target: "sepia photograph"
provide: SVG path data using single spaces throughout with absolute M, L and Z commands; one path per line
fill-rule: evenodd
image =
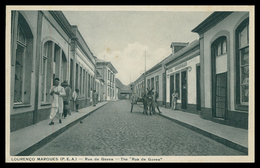
M 185 162 L 255 162 L 254 83 L 254 35 L 255 15 L 254 6 L 6 6 L 6 111 L 6 132 L 5 136 L 6 148 L 6 162 L 54 162 L 88 163 L 139 162 L 144 163 Z

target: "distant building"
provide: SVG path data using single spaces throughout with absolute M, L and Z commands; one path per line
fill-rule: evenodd
M 96 70 L 96 75 L 95 84 L 95 88 L 94 88 L 96 91 L 98 95 L 98 101 L 101 102 L 99 101 L 104 101 L 103 98 L 104 84 L 105 81 L 104 80 L 102 75 Z
M 189 44 L 186 42 L 186 46 L 182 48 L 175 53 L 174 53 L 165 61 L 166 77 L 166 107 L 171 107 L 172 103 L 172 93 L 176 90 L 179 96 L 177 100 L 177 108 L 198 114 L 200 109 L 200 98 L 197 96 L 200 94 L 199 90 L 200 86 L 199 82 L 200 80 L 199 76 L 200 70 L 199 68 L 200 64 L 200 59 L 199 40 L 196 40 Z
M 105 100 L 115 100 L 116 98 L 116 92 L 115 77 L 116 73 L 118 73 L 117 71 L 111 62 L 108 62 L 103 60 L 97 59 L 96 62 L 96 68 L 99 73 L 103 78 L 104 82 L 103 88 L 103 92 L 105 95 Z
M 71 60 L 70 69 L 71 73 L 70 77 L 70 81 L 73 92 L 75 89 L 79 89 L 79 104 L 80 108 L 87 106 L 92 105 L 90 101 L 91 95 L 90 96 L 91 92 L 92 89 L 92 94 L 95 87 L 95 75 L 96 67 L 95 58 L 93 54 L 90 50 L 84 39 L 78 29 L 77 26 L 72 26 L 72 29 L 74 33 L 74 37 L 71 41 L 71 53 L 70 62 Z

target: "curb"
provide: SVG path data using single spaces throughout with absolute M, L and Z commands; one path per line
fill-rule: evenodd
M 159 113 L 155 113 L 157 114 L 168 119 L 169 119 L 178 124 L 192 130 L 196 132 L 212 139 L 229 147 L 233 149 L 237 150 L 246 154 L 247 156 L 248 154 L 248 148 L 233 142 L 224 138 L 211 133 L 207 131 L 203 130 L 199 128 L 186 123 L 170 117 L 164 115 Z M 138 106 L 142 107 L 141 103 L 140 105 L 139 103 Z
M 233 142 L 221 137 L 206 131 L 199 128 L 186 123 L 172 118 L 159 113 L 156 114 L 160 114 L 158 115 L 162 116 L 173 121 L 178 124 L 183 126 L 194 131 L 203 135 L 212 139 L 229 147 L 244 153 L 247 155 L 248 155 L 248 148 Z
M 38 142 L 34 144 L 28 148 L 17 154 L 14 156 L 28 156 L 45 145 L 54 139 L 59 135 L 77 123 L 81 120 L 82 120 L 100 108 L 104 106 L 109 103 L 105 103 L 107 104 L 104 104 L 97 108 L 93 110 L 87 114 L 83 116 L 68 124 L 60 129 L 56 131 L 50 135 L 49 135 L 43 139 Z

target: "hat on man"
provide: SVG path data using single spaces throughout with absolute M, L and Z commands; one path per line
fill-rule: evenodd
M 68 86 L 68 81 L 66 80 L 64 80 L 61 85 L 64 87 Z

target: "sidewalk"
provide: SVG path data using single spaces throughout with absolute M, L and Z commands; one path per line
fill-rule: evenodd
M 81 120 L 83 119 L 96 110 L 108 103 L 109 102 L 99 102 L 95 107 L 91 106 L 84 108 L 80 109 L 79 112 L 74 112 L 73 111 L 71 115 L 68 115 L 66 119 L 62 119 L 62 123 L 60 125 L 58 122 L 58 118 L 54 120 L 55 124 L 51 126 L 49 124 L 50 120 L 48 119 L 40 122 L 31 126 L 18 130 L 14 132 L 11 132 L 10 137 L 10 156 L 27 156 L 34 152 L 36 150 L 40 148 L 52 140 L 63 132 L 77 123 Z
M 248 152 L 248 130 L 229 126 L 213 122 L 209 120 L 202 119 L 199 115 L 181 111 L 177 110 L 174 110 L 162 107 L 159 107 L 161 112 L 163 112 L 158 115 L 160 115 L 169 119 L 170 119 L 175 122 L 192 130 L 202 134 L 223 144 L 247 154 Z M 143 105 L 138 104 L 141 106 Z

